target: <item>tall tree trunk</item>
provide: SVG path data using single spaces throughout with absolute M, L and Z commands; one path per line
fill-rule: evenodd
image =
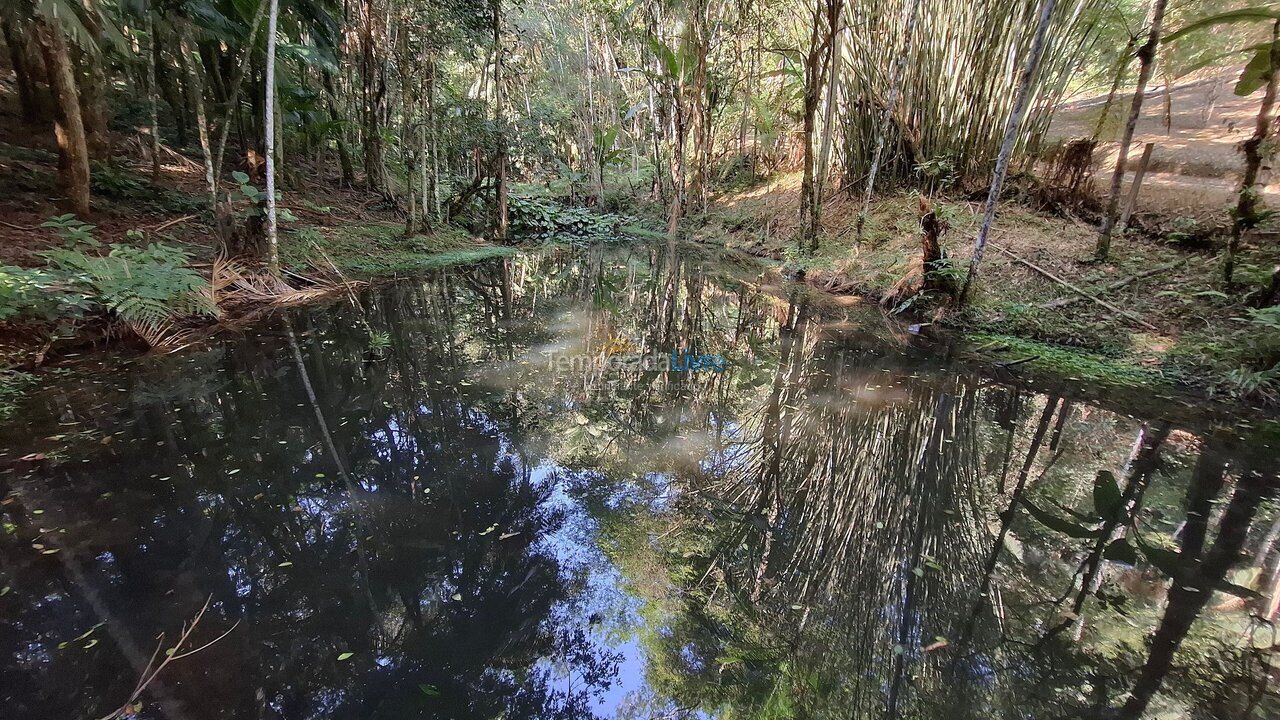
M 342 130 L 338 128 L 336 132 L 336 141 L 339 158 L 341 178 L 340 182 L 343 187 L 349 188 L 355 186 L 354 169 L 349 148 Z M 322 70 L 322 80 L 325 92 L 327 109 L 331 121 L 336 128 L 342 119 L 337 107 L 337 98 L 332 73 L 327 70 Z
M 825 202 L 827 182 L 829 178 L 834 119 L 838 110 L 837 103 L 842 47 L 840 24 L 838 18 L 828 49 L 826 102 L 818 153 L 814 193 L 816 207 L 821 208 Z
M 187 104 L 184 100 L 180 84 L 172 71 L 171 67 L 167 65 L 163 57 L 163 48 L 160 39 L 158 27 L 153 37 L 152 47 L 157 76 L 157 86 L 173 113 L 176 129 L 176 139 L 180 147 L 186 147 L 189 143 L 189 118 Z
M 434 104 L 435 90 L 436 61 L 434 55 L 428 58 L 426 65 L 427 78 L 426 79 L 425 120 L 424 124 L 429 131 L 429 146 L 422 170 L 422 204 L 424 213 L 429 219 L 429 224 L 434 225 L 439 222 L 439 211 L 440 205 L 438 181 L 437 128 Z
M 384 157 L 384 146 L 381 135 L 381 121 L 386 90 L 385 65 L 379 58 L 374 36 L 375 11 L 372 0 L 363 0 L 360 37 L 362 55 L 361 59 L 362 127 L 363 152 L 366 188 L 371 191 L 387 192 L 387 181 Z
M 205 173 L 206 189 L 210 198 L 210 210 L 216 210 L 217 200 L 217 191 L 204 102 L 204 85 L 202 75 L 203 66 L 196 55 L 193 68 L 192 57 L 187 39 L 187 30 L 185 25 L 179 27 L 179 63 L 191 103 L 195 108 L 198 133 Z
M 86 141 L 91 157 L 100 160 L 110 160 L 111 153 L 105 99 L 107 81 L 98 48 L 102 45 L 101 19 L 94 0 L 82 0 L 85 21 L 84 26 L 96 47 L 82 49 L 78 54 L 80 64 L 84 69 L 80 95 L 83 122 L 85 126 Z
M 1103 130 L 1116 96 L 1126 74 L 1137 39 L 1136 37 L 1131 37 L 1120 56 L 1114 73 L 1113 82 L 1110 88 L 1106 99 L 1101 109 L 1099 117 L 1090 139 L 1097 142 Z
M 156 33 L 154 10 L 148 8 L 147 27 L 148 41 L 149 45 L 147 52 L 148 57 L 146 70 L 151 138 L 151 183 L 158 183 L 160 174 L 160 148 L 161 144 L 159 128 L 158 111 L 158 96 L 156 68 L 156 53 L 155 49 Z
M 493 37 L 495 49 L 494 70 L 495 121 L 496 131 L 496 155 L 495 159 L 497 178 L 497 219 L 495 237 L 499 242 L 505 242 L 508 238 L 508 227 L 509 223 L 508 210 L 507 147 L 505 133 L 505 119 L 503 109 L 503 51 L 501 33 L 501 0 L 493 0 Z
M 1224 263 L 1223 270 L 1225 285 L 1230 289 L 1233 285 L 1233 277 L 1236 257 L 1243 233 L 1254 227 L 1259 221 L 1260 193 L 1256 187 L 1263 158 L 1263 145 L 1270 135 L 1272 119 L 1272 111 L 1275 104 L 1280 71 L 1280 19 L 1273 24 L 1265 91 L 1256 120 L 1255 130 L 1252 136 L 1242 144 L 1246 162 Z
M 1056 0 L 1044 0 L 1036 31 L 1024 69 L 1021 76 L 1013 108 L 1007 123 L 984 210 L 984 218 L 979 230 L 968 272 L 957 303 L 957 307 L 963 307 L 966 302 L 980 265 L 993 221 L 1002 186 L 1021 125 L 1027 102 L 1030 84 L 1042 56 L 1047 32 Z
M 1111 238 L 1117 219 L 1123 182 L 1127 167 L 1128 151 L 1140 117 L 1146 88 L 1151 76 L 1160 40 L 1162 26 L 1167 0 L 1153 0 L 1149 12 L 1147 41 L 1138 51 L 1139 73 L 1130 111 L 1118 150 L 1118 156 L 1112 179 L 1108 203 L 1098 235 L 1095 253 L 1098 260 L 1105 260 L 1109 255 Z
M 911 0 L 904 30 L 903 51 L 895 60 L 889 92 L 878 124 L 876 145 L 874 149 L 865 187 L 862 208 L 857 218 L 856 237 L 861 241 L 877 176 L 890 123 L 897 104 L 906 63 L 910 56 L 914 37 L 914 31 L 920 0 Z
M 706 0 L 695 0 L 690 7 L 690 36 L 694 57 L 693 79 L 689 94 L 689 126 L 693 142 L 692 153 L 692 165 L 687 197 L 697 211 L 704 208 L 706 199 L 706 180 L 708 145 L 707 139 L 710 123 L 707 93 L 708 11 Z
M 38 41 L 45 61 L 48 79 L 55 102 L 54 131 L 59 153 L 59 181 L 67 197 L 67 209 L 84 219 L 90 214 L 90 178 L 89 155 L 74 72 L 67 43 L 58 23 L 38 15 L 34 20 Z
M 823 3 L 815 3 L 811 20 L 809 47 L 804 66 L 803 111 L 803 171 L 800 195 L 800 231 L 799 244 L 803 250 L 810 253 L 816 250 L 821 219 L 821 206 L 817 195 L 814 138 L 816 118 L 830 45 L 834 39 L 838 10 L 843 0 L 825 0 L 825 14 Z
M 256 41 L 268 0 L 260 0 L 251 23 L 251 31 L 228 89 L 227 104 L 214 157 L 214 170 L 221 177 L 225 149 L 231 125 L 233 114 L 238 117 L 240 91 L 243 84 L 244 77 L 251 66 L 251 59 L 253 55 Z M 242 152 L 248 149 L 242 147 Z
M 270 272 L 278 276 L 280 271 L 278 244 L 277 214 L 275 194 L 275 176 L 276 172 L 274 146 L 275 109 L 276 105 L 275 90 L 275 64 L 278 9 L 278 0 L 270 0 L 266 55 L 264 112 L 265 116 L 263 125 L 265 145 L 265 178 L 267 201 L 267 215 L 268 265 Z
M 33 125 L 39 122 L 42 114 L 39 102 L 39 96 L 28 66 L 25 37 L 19 29 L 14 27 L 10 20 L 6 17 L 0 19 L 0 31 L 8 48 L 11 65 L 13 67 L 23 121 Z

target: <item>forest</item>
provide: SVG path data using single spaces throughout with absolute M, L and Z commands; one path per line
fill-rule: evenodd
M 0 6 L 0 695 L 0 713 L 36 720 L 250 720 L 455 718 L 704 720 L 708 718 L 1263 720 L 1280 716 L 1280 220 L 1273 171 L 1280 106 L 1280 3 L 1225 0 L 8 0 Z
M 825 292 L 868 299 L 929 328 L 1020 351 L 1042 370 L 1070 373 L 1071 360 L 1103 363 L 1217 396 L 1269 403 L 1280 394 L 1280 267 L 1267 200 L 1277 83 L 1277 6 L 1229 2 L 1089 0 L 948 5 L 938 0 L 536 2 L 278 1 L 19 0 L 0 14 L 8 60 L 1 98 L 0 319 L 7 368 L 28 369 L 109 338 L 152 347 L 180 345 L 189 332 L 255 307 L 339 292 L 344 283 L 542 246 L 680 239 L 760 258 L 763 272 Z

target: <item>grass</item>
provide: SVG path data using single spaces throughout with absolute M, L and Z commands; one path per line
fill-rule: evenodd
M 287 267 L 300 270 L 310 266 L 327 268 L 330 260 L 343 272 L 363 276 L 396 274 L 449 265 L 472 262 L 512 254 L 514 248 L 484 244 L 472 238 L 464 231 L 451 226 L 440 227 L 430 234 L 404 237 L 402 224 L 390 223 L 357 224 L 353 223 L 333 228 L 308 227 L 295 230 L 288 234 L 281 246 L 282 260 Z
M 1280 355 L 1280 337 L 1250 323 L 1240 296 L 1223 293 L 1218 251 L 1184 244 L 1175 231 L 1155 240 L 1133 234 L 1115 239 L 1111 260 L 1103 265 L 1080 262 L 1092 254 L 1096 230 L 1084 222 L 1047 215 L 1010 201 L 1002 204 L 970 303 L 962 313 L 948 312 L 939 321 L 969 338 L 1003 338 L 1010 348 L 1039 356 L 1035 368 L 1057 367 L 1068 377 L 1121 384 L 1179 382 L 1218 392 L 1264 398 L 1280 388 L 1257 388 Z M 833 194 L 824 206 L 823 238 L 816 256 L 797 260 L 793 239 L 798 230 L 798 177 L 788 173 L 756 188 L 719 197 L 707 214 L 692 220 L 698 240 L 739 248 L 797 266 L 827 271 L 838 276 L 845 291 L 878 297 L 911 271 L 919 256 L 919 194 L 902 192 L 877 197 L 871 205 L 861 243 L 854 234 L 862 199 Z M 982 205 L 962 198 L 928 198 L 935 213 L 948 224 L 942 246 L 957 268 L 967 267 Z M 1280 246 L 1260 239 L 1244 251 L 1245 265 L 1237 277 L 1245 288 L 1260 285 L 1280 256 Z M 1128 312 L 1128 317 L 1088 300 L 1021 263 L 999 247 Z M 1152 268 L 1167 268 L 1156 274 L 1116 285 Z
M 24 396 L 27 390 L 36 382 L 36 378 L 31 375 L 14 371 L 0 371 L 0 420 L 8 420 L 15 414 L 18 404 Z
M 1071 380 L 1084 382 L 1105 388 L 1121 387 L 1134 388 L 1166 383 L 1168 379 L 1152 369 L 1134 365 L 1120 358 L 1112 358 L 1085 351 L 1009 335 L 982 333 L 969 333 L 965 338 L 974 344 L 973 350 L 983 356 L 1004 363 L 1024 361 L 1019 364 Z

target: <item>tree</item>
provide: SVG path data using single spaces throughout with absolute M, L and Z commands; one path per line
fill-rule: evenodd
M 816 251 L 821 227 L 821 199 L 816 174 L 818 169 L 814 144 L 817 111 L 824 81 L 835 60 L 836 37 L 839 31 L 840 15 L 843 0 L 822 0 L 813 6 L 808 49 L 804 64 L 803 119 L 803 173 L 800 194 L 801 247 L 808 252 Z
M 269 257 L 268 266 L 271 274 L 280 275 L 280 266 L 278 243 L 277 214 L 275 188 L 275 168 L 274 137 L 276 98 L 275 73 L 278 14 L 278 0 L 269 0 L 265 80 L 264 122 L 266 203 L 266 225 Z
M 54 120 L 54 132 L 59 154 L 59 179 L 66 196 L 67 209 L 83 218 L 90 214 L 90 180 L 89 153 L 76 82 L 68 45 L 59 21 L 36 14 L 32 21 L 45 63 L 47 76 L 55 103 Z
M 1140 116 L 1148 82 L 1151 76 L 1157 51 L 1161 40 L 1161 31 L 1167 0 L 1152 0 L 1147 20 L 1148 31 L 1146 43 L 1138 50 L 1139 72 L 1129 114 L 1119 146 L 1116 164 L 1112 177 L 1107 206 L 1102 219 L 1094 255 L 1099 260 L 1104 260 L 1109 256 L 1112 235 L 1118 215 L 1123 183 L 1127 168 L 1128 153 Z
M 1056 0 L 1044 0 L 1034 38 L 1021 76 L 1013 109 L 1007 122 L 1003 140 L 986 201 L 984 213 L 966 278 L 957 302 L 957 307 L 963 307 L 967 301 L 970 290 L 977 275 L 990 231 L 1003 182 L 1023 118 L 1032 77 L 1036 73 L 1044 48 L 1045 40 Z

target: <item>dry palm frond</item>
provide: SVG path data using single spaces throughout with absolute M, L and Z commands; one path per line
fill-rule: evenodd
M 190 329 L 180 327 L 175 320 L 153 320 L 144 322 L 132 321 L 125 321 L 125 325 L 136 335 L 141 338 L 154 350 L 174 351 L 187 346 L 195 339 L 195 333 Z
M 211 290 L 216 301 L 222 306 L 238 304 L 256 304 L 279 305 L 307 301 L 349 289 L 357 284 L 350 281 L 336 281 L 324 278 L 311 278 L 295 273 L 290 274 L 307 286 L 299 288 L 293 287 L 280 277 L 265 271 L 249 269 L 240 261 L 220 256 L 215 259 L 211 269 Z

